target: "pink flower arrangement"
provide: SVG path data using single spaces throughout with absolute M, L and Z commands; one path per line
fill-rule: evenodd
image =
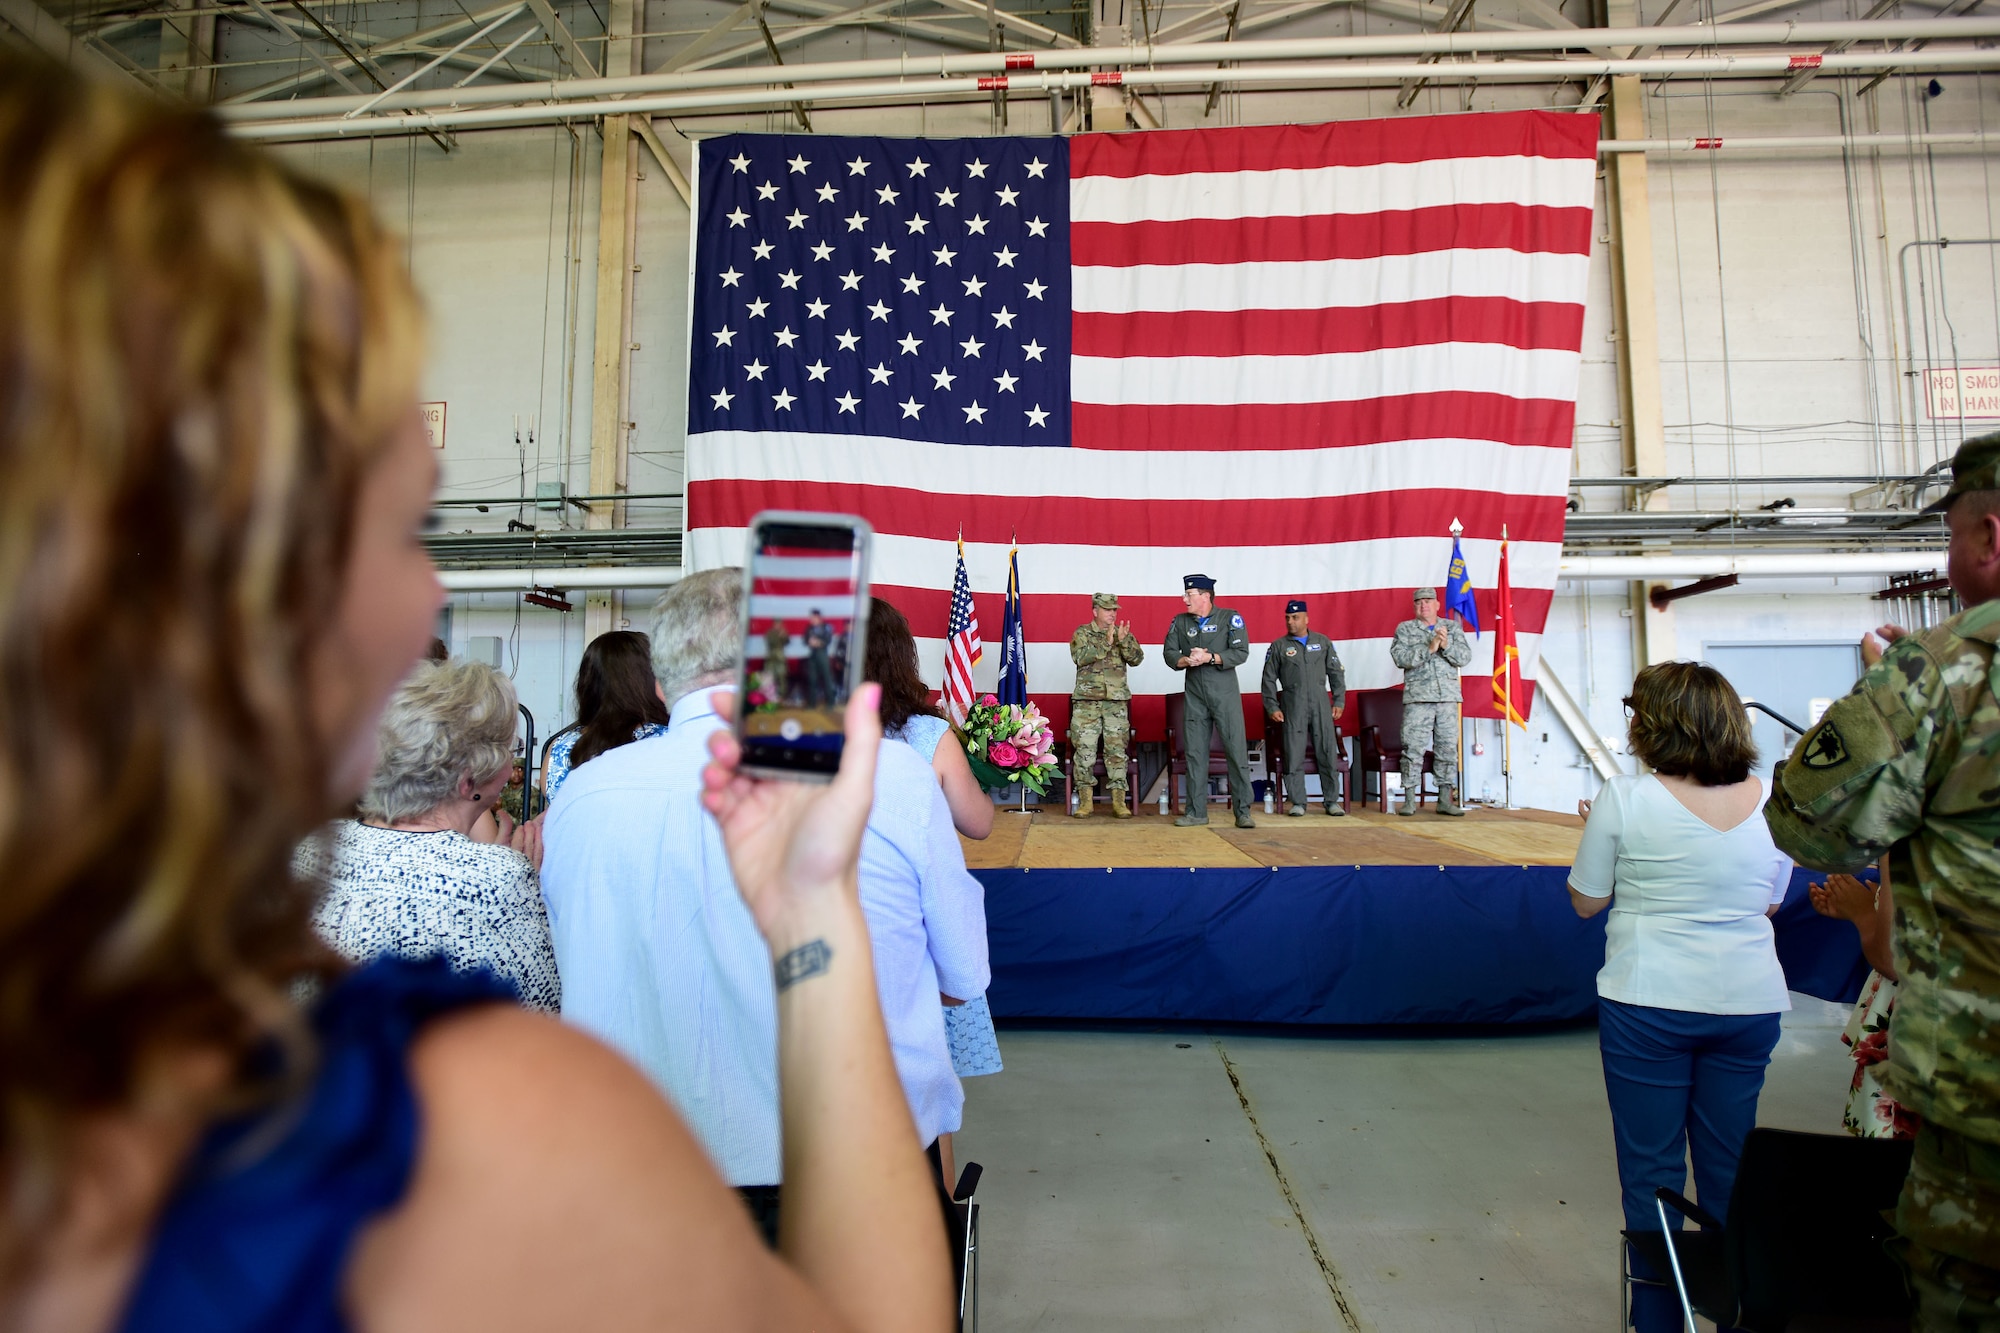
M 988 744 L 987 759 L 997 767 L 1005 769 L 1026 767 L 1026 755 L 1011 743 L 1004 741 L 993 741 Z
M 969 713 L 963 729 L 963 742 L 976 777 L 989 789 L 1018 782 L 1038 794 L 1045 794 L 1056 769 L 1053 754 L 1055 738 L 1051 725 L 1035 705 L 1002 705 L 993 694 L 986 694 Z

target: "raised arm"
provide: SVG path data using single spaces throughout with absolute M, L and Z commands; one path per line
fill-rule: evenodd
M 1461 669 L 1470 663 L 1472 652 L 1471 647 L 1461 628 L 1454 619 L 1443 622 L 1448 626 L 1445 647 L 1443 655 L 1452 666 Z
M 1136 637 L 1129 629 L 1122 626 L 1117 641 L 1116 646 L 1125 664 L 1129 667 L 1141 665 L 1144 658 L 1144 652 Z
M 1093 625 L 1087 624 L 1075 631 L 1070 642 L 1070 651 L 1074 665 L 1083 666 L 1098 661 L 1106 655 L 1108 650 L 1104 634 Z
M 1240 615 L 1232 614 L 1224 648 L 1219 656 L 1219 667 L 1232 671 L 1248 660 L 1250 650 L 1247 631 Z
M 1428 652 L 1429 635 L 1419 628 L 1416 634 L 1406 633 L 1406 627 L 1414 622 L 1402 622 L 1396 629 L 1390 648 L 1392 662 L 1400 669 L 1409 670 L 1418 666 Z

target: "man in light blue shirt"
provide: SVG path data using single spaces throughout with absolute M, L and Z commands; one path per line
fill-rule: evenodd
M 715 712 L 715 690 L 734 682 L 742 574 L 726 568 L 690 575 L 660 599 L 654 631 L 655 668 L 672 716 L 667 734 L 607 751 L 571 773 L 546 818 L 542 885 L 564 989 L 563 1016 L 621 1051 L 668 1093 L 731 1185 L 762 1186 L 781 1182 L 774 986 L 769 953 L 733 883 L 718 829 L 699 803 L 708 736 L 728 724 Z M 875 803 L 862 851 L 860 884 L 886 1026 L 921 1144 L 959 1128 L 963 1099 L 946 1046 L 939 992 L 966 999 L 984 992 L 988 979 L 982 888 L 966 871 L 946 802 L 930 767 L 904 743 L 885 740 L 878 765 Z

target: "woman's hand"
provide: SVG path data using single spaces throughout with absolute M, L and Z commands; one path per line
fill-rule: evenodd
M 1865 884 L 1848 873 L 1829 874 L 1826 883 L 1809 886 L 1809 897 L 1814 910 L 1824 916 L 1860 923 L 1873 917 L 1878 910 L 1877 899 L 1878 887 Z
M 1588 799 L 1580 799 L 1577 804 L 1577 810 L 1579 817 L 1587 822 L 1592 808 L 1593 802 Z
M 839 772 L 830 784 L 750 777 L 738 771 L 742 752 L 731 729 L 719 729 L 708 740 L 712 760 L 704 770 L 702 803 L 719 824 L 737 886 L 763 935 L 777 948 L 789 943 L 798 925 L 833 901 L 857 902 L 859 849 L 872 804 L 874 777 L 881 736 L 879 712 L 880 686 L 870 682 L 857 689 L 847 705 L 844 722 L 846 739 Z M 714 695 L 718 715 L 732 717 L 736 702 L 730 692 Z
M 526 857 L 538 872 L 543 858 L 542 825 L 544 815 L 538 815 L 533 819 L 517 826 L 509 827 L 513 820 L 504 812 L 499 812 L 504 832 L 503 841 L 514 850 Z

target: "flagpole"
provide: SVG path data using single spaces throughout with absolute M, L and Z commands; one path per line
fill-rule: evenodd
M 1458 762 L 1457 769 L 1458 783 L 1457 802 L 1461 809 L 1465 806 L 1467 794 L 1466 771 L 1469 748 L 1465 742 L 1465 720 L 1463 712 L 1463 687 L 1461 679 L 1460 692 L 1455 702 L 1455 728 L 1458 732 Z M 1458 541 L 1463 531 L 1463 525 L 1455 515 L 1449 529 L 1454 542 L 1454 551 L 1456 554 Z M 1463 611 L 1453 611 L 1460 623 L 1462 631 L 1464 621 Z M 1456 588 L 1447 588 L 1448 595 L 1456 595 Z M 1453 572 L 1448 569 L 1448 580 Z
M 1496 642 L 1496 646 L 1502 652 L 1504 664 L 1505 702 L 1502 719 L 1503 741 L 1503 786 L 1505 803 L 1504 808 L 1513 809 L 1511 794 L 1511 729 L 1509 725 L 1513 711 L 1511 681 L 1511 667 L 1513 655 L 1505 651 L 1505 646 Z M 1503 553 L 1507 540 L 1507 529 L 1503 523 L 1502 542 Z M 1511 607 L 1502 607 L 1499 614 L 1507 616 Z M 1509 619 L 1508 630 L 1513 629 Z

